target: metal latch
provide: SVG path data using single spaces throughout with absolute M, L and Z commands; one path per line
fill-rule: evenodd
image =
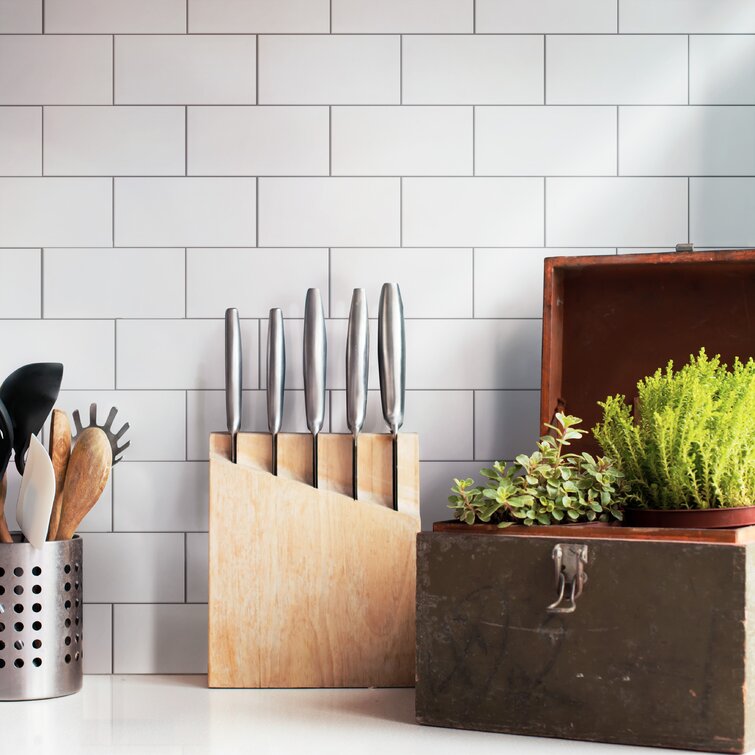
M 574 612 L 576 608 L 576 599 L 580 596 L 587 581 L 587 575 L 585 568 L 588 561 L 588 548 L 587 544 L 559 543 L 554 546 L 552 553 L 555 568 L 557 600 L 546 608 L 548 612 L 561 614 Z
M 694 244 L 687 242 L 684 242 L 676 244 L 675 249 L 676 252 L 694 252 Z

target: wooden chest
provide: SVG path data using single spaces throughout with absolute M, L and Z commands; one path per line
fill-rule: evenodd
M 497 529 L 491 526 L 438 523 L 433 532 L 418 535 L 417 612 L 417 720 L 425 724 L 554 737 L 725 752 L 745 752 L 755 744 L 755 527 L 736 530 L 653 530 L 597 525 Z M 598 419 L 597 401 L 614 392 L 633 396 L 635 382 L 672 358 L 679 364 L 702 346 L 726 359 L 755 355 L 755 250 L 730 252 L 633 255 L 624 257 L 557 258 L 546 260 L 541 420 L 549 421 L 558 407 L 583 418 L 588 428 Z

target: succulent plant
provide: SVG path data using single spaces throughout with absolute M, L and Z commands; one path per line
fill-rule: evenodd
M 492 468 L 481 469 L 481 473 L 487 480 L 484 486 L 477 486 L 472 478 L 455 479 L 448 504 L 457 519 L 470 525 L 478 522 L 493 523 L 503 528 L 517 523 L 527 525 L 546 525 L 571 522 L 622 519 L 622 513 L 618 504 L 624 476 L 609 457 L 594 457 L 588 453 L 569 453 L 565 449 L 587 432 L 577 427 L 582 419 L 561 413 L 556 413 L 556 425 L 546 425 L 554 433 L 542 436 L 533 455 L 519 454 L 513 463 L 495 462 Z

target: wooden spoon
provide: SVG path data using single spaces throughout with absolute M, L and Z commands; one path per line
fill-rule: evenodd
M 55 474 L 56 491 L 47 539 L 50 541 L 55 540 L 60 518 L 64 484 L 71 451 L 71 427 L 66 413 L 58 409 L 54 409 L 50 425 L 50 454 Z
M 112 465 L 112 450 L 107 436 L 99 427 L 89 427 L 79 435 L 70 457 L 64 482 L 60 519 L 56 534 L 56 540 L 66 540 L 71 539 L 84 518 L 99 499 L 107 483 Z
M 4 512 L 4 507 L 7 488 L 7 475 L 4 475 L 0 481 L 0 542 L 8 544 L 12 544 L 13 540 L 8 528 Z

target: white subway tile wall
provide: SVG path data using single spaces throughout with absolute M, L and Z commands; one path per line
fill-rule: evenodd
M 91 673 L 203 672 L 206 667 L 207 535 L 207 435 L 225 427 L 223 384 L 223 312 L 228 305 L 240 308 L 244 349 L 244 428 L 265 431 L 265 351 L 268 310 L 277 305 L 284 309 L 288 355 L 284 430 L 305 431 L 301 354 L 303 303 L 308 286 L 323 290 L 329 337 L 327 429 L 345 432 L 344 362 L 346 322 L 353 287 L 367 289 L 373 342 L 367 430 L 382 430 L 376 361 L 376 319 L 380 285 L 397 279 L 404 293 L 408 338 L 406 430 L 420 432 L 423 526 L 445 517 L 448 482 L 529 447 L 537 434 L 543 258 L 659 250 L 692 240 L 700 247 L 755 246 L 755 3 L 751 0 L 314 0 L 0 0 L 0 305 L 0 377 L 26 361 L 61 360 L 67 365 L 59 405 L 68 411 L 117 405 L 132 443 L 85 529 L 86 670 Z M 9 499 L 18 493 L 18 475 L 9 474 Z

